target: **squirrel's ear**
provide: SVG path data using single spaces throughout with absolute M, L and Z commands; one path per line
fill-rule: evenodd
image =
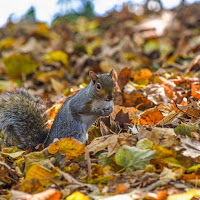
M 91 72 L 90 70 L 89 75 L 94 84 L 96 82 L 97 78 L 98 78 L 96 73 L 92 71 Z
M 115 69 L 112 69 L 109 75 L 110 75 L 111 78 L 113 78 L 114 70 Z

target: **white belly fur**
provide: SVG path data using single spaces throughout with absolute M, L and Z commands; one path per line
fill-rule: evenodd
M 111 107 L 115 106 L 114 105 L 112 99 L 111 101 L 107 101 L 103 100 L 99 99 L 101 100 L 97 100 L 93 102 L 92 106 L 96 108 L 105 109 Z
M 87 141 L 88 139 L 88 130 L 91 126 L 96 120 L 98 117 L 94 115 L 86 115 L 82 114 L 80 115 L 82 123 L 81 124 L 82 132 L 84 140 Z M 105 109 L 111 107 L 113 107 L 114 106 L 113 101 L 97 100 L 93 102 L 92 107 L 94 107 L 100 109 Z
M 86 115 L 82 114 L 80 115 L 82 123 L 81 124 L 82 132 L 84 140 L 87 141 L 88 139 L 88 130 L 92 124 L 93 124 L 96 119 L 96 116 L 92 115 Z

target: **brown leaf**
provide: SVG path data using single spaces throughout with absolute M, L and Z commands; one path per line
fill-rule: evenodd
M 121 109 L 118 114 L 116 116 L 115 121 L 119 122 L 119 126 L 123 128 L 125 127 L 125 123 L 128 124 L 132 123 L 131 122 L 130 117 L 129 119 L 129 114 L 128 113 L 124 113 Z
M 100 151 L 108 147 L 108 157 L 116 152 L 119 147 L 118 141 L 118 137 L 120 137 L 116 134 L 112 134 L 114 135 L 109 135 L 96 138 L 87 146 L 86 145 L 86 150 L 84 151 L 91 152 L 94 154 L 95 154 Z
M 100 122 L 100 129 L 102 134 L 103 134 L 101 125 L 105 125 L 109 130 L 107 130 L 107 133 L 113 134 L 114 133 L 119 133 L 120 129 L 119 123 L 115 121 L 114 120 L 110 115 L 109 117 L 105 117 L 101 118 L 99 122 Z
M 132 107 L 127 107 L 116 105 L 114 106 L 114 110 L 111 114 L 111 115 L 114 119 L 116 116 L 120 111 L 121 109 L 123 112 L 124 113 L 128 113 L 129 117 L 132 121 L 132 123 L 137 123 L 139 118 L 139 112 L 136 108 Z
M 131 77 L 132 70 L 133 70 L 132 68 L 124 67 L 120 72 L 118 76 L 118 82 L 120 89 L 123 89 L 124 87 L 129 81 Z
M 123 106 L 130 107 L 134 106 L 135 107 L 138 109 L 144 110 L 145 109 L 151 108 L 154 104 L 149 100 L 148 99 L 146 95 L 141 94 L 137 92 L 135 92 L 131 94 L 123 93 L 123 95 L 124 101 Z

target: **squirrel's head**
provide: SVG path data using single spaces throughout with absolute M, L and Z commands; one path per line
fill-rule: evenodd
M 89 75 L 91 79 L 94 88 L 95 96 L 96 96 L 103 99 L 107 101 L 111 101 L 113 99 L 115 90 L 115 84 L 113 78 L 114 71 L 113 68 L 109 74 L 103 74 L 97 75 L 95 72 L 91 71 L 90 70 Z

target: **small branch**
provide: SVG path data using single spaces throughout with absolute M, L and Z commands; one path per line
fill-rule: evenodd
M 189 73 L 194 65 L 197 64 L 200 59 L 200 54 L 198 54 L 192 61 L 188 68 L 186 70 L 184 74 L 185 75 Z
M 200 119 L 200 117 L 195 116 L 188 113 L 182 110 L 178 107 L 176 103 L 175 104 L 177 108 L 178 109 L 185 114 L 190 116 L 196 118 Z

